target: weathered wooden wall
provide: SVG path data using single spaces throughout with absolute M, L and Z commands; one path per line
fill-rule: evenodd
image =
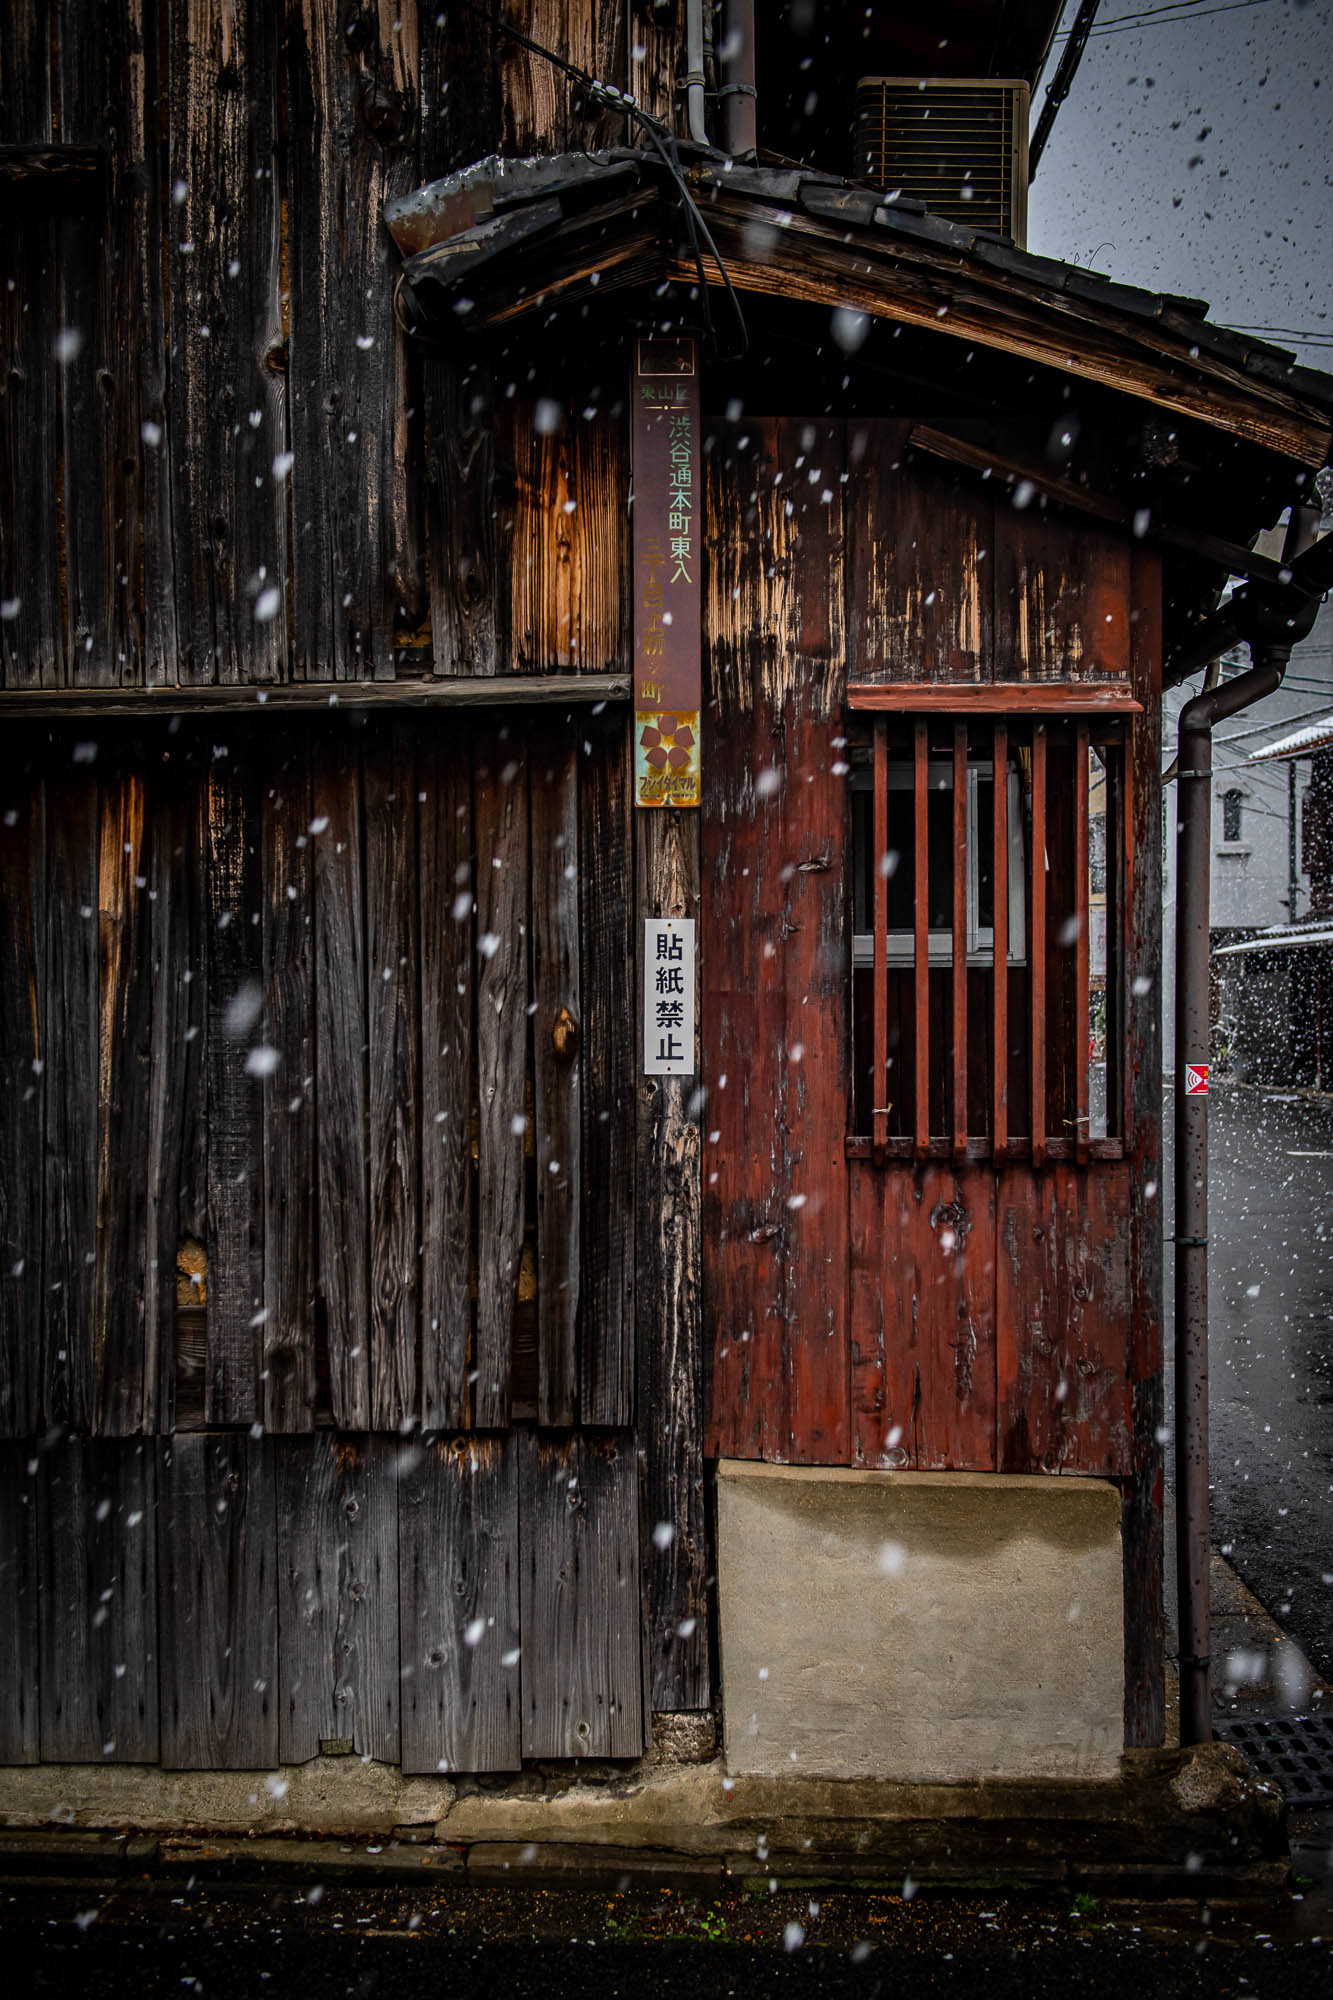
M 497 449 L 461 416 L 490 384 L 406 339 L 394 314 L 398 260 L 382 220 L 385 200 L 502 147 L 523 154 L 623 141 L 625 121 L 583 105 L 577 85 L 463 8 L 384 0 L 351 11 L 338 0 L 13 0 L 0 17 L 0 142 L 28 156 L 0 206 L 0 527 L 0 688 L 124 687 L 359 680 L 623 665 L 618 563 L 628 479 L 621 425 L 571 411 L 559 436 L 533 433 L 531 406 L 503 380 L 500 461 L 513 496 L 496 517 L 488 477 Z M 646 0 L 513 0 L 505 16 L 536 39 L 674 118 L 677 13 Z
M 556 714 L 538 724 L 423 720 L 288 730 L 269 724 L 139 734 L 108 727 L 81 745 L 28 728 L 1 783 L 6 861 L 0 1065 L 9 1085 L 0 1143 L 0 1370 L 5 1435 L 30 1435 L 56 1423 L 106 1436 L 260 1422 L 269 1430 L 503 1427 L 517 1408 L 549 1425 L 627 1425 L 633 1410 L 632 1074 L 626 1020 L 631 893 L 627 728 L 611 716 Z M 177 1298 L 180 1274 L 192 1275 L 205 1330 L 202 1397 L 182 1370 L 192 1294 Z M 531 1377 L 514 1385 L 516 1334 L 526 1312 L 538 1325 Z
M 157 1763 L 173 1768 L 261 1769 L 341 1750 L 420 1772 L 516 1770 L 522 1758 L 636 1758 L 645 1747 L 633 1440 L 624 1432 L 539 1441 L 519 1433 L 421 1441 L 323 1431 L 297 1438 L 204 1431 L 154 1440 L 79 1440 L 0 1446 L 0 1573 L 8 1606 L 0 1646 L 0 1762 Z
M 845 426 L 745 420 L 746 443 L 722 438 L 709 464 L 709 724 L 704 807 L 703 1051 L 709 1133 L 705 1151 L 704 1308 L 712 1348 L 709 1451 L 789 1462 L 1111 1474 L 1123 1484 L 1127 1551 L 1128 1741 L 1160 1739 L 1160 1218 L 1155 1199 L 1161 1145 L 1156 1008 L 1130 974 L 1158 957 L 1156 712 L 1160 685 L 1160 577 L 1116 536 L 1013 507 L 1007 495 L 908 454 L 905 423 L 853 419 Z M 1005 1161 L 872 1161 L 852 1117 L 846 681 L 964 682 L 1100 678 L 1130 682 L 1145 711 L 1133 724 L 1129 762 L 1132 879 L 1123 885 L 1132 941 L 1118 1004 L 1132 1083 L 1123 1157 L 1032 1166 L 1012 1136 Z

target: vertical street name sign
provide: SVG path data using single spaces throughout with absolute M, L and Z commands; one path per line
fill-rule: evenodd
M 632 388 L 635 743 L 635 804 L 640 807 L 698 807 L 700 798 L 702 476 L 697 342 L 691 337 L 638 339 Z
M 643 1073 L 651 1075 L 693 1075 L 695 1066 L 695 924 L 693 919 L 645 919 L 643 979 L 644 1009 Z

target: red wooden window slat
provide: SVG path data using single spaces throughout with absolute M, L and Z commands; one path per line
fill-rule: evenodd
M 1031 1159 L 1034 1166 L 1040 1165 L 1045 1156 L 1046 1120 L 1046 804 L 1047 727 L 1039 722 L 1033 729 L 1032 758 L 1032 847 L 1030 876 L 1031 940 L 1029 976 L 1030 998 Z
M 926 722 L 917 720 L 914 733 L 914 985 L 915 1007 L 915 1133 L 918 1156 L 924 1157 L 929 1144 L 929 859 L 928 832 L 928 735 Z
M 968 732 L 966 723 L 955 724 L 953 750 L 953 890 L 952 935 L 953 1154 L 960 1160 L 966 1157 L 968 1053 L 967 1044 L 967 955 L 968 851 L 967 836 Z

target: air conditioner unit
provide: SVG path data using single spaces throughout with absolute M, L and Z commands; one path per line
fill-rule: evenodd
M 863 77 L 857 83 L 854 176 L 922 202 L 930 212 L 963 225 L 998 232 L 1023 245 L 1026 235 L 1029 88 L 1022 80 Z

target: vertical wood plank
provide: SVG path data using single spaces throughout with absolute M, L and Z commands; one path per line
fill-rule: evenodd
M 0 1441 L 0 1595 L 7 1612 L 0 1624 L 0 1765 L 34 1764 L 39 1761 L 39 1607 L 37 1542 L 38 1490 L 30 1442 Z
M 478 1290 L 473 1421 L 481 1430 L 506 1424 L 509 1416 L 511 1351 L 523 1228 L 528 975 L 528 822 L 526 752 L 504 729 L 479 730 L 474 790 L 477 839 L 478 952 L 477 1037 L 479 1116 L 478 1203 L 482 1222 L 478 1238 Z
M 573 1424 L 577 1382 L 577 1336 L 581 1289 L 581 1136 L 582 1059 L 579 1045 L 583 1019 L 579 955 L 580 907 L 578 797 L 578 732 L 566 722 L 538 730 L 530 746 L 534 1081 L 538 1230 L 539 1320 L 538 1422 L 549 1427 Z
M 483 15 L 463 6 L 419 9 L 420 65 L 420 170 L 424 181 L 440 178 L 498 149 L 499 104 L 493 28 Z
M 323 1740 L 350 1741 L 356 1754 L 390 1764 L 399 1762 L 399 1623 L 397 1443 L 389 1437 L 345 1437 L 323 1430 L 312 1436 L 274 1441 L 278 1608 L 278 1756 L 282 1763 L 302 1763 L 319 1754 Z
M 1051 1164 L 1039 1173 L 1012 1162 L 998 1181 L 996 1276 L 998 1470 L 1013 1472 L 1060 1471 L 1122 1475 L 1131 1470 L 1130 1401 L 1129 1176 L 1124 1163 L 1100 1163 L 1094 1172 Z
M 150 861 L 147 790 L 142 770 L 125 766 L 104 787 L 101 811 L 98 890 L 99 1078 L 97 1113 L 97 1241 L 94 1292 L 94 1376 L 96 1423 L 102 1436 L 119 1436 L 154 1428 L 158 1380 L 157 1315 L 148 1310 L 148 1196 L 144 1142 L 151 1102 L 152 1029 Z
M 411 734 L 406 725 L 395 723 L 365 753 L 363 772 L 365 824 L 366 939 L 369 1053 L 371 1400 L 373 1429 L 394 1430 L 417 1409 L 417 1347 L 419 1211 L 419 1135 L 417 1100 L 420 1060 L 415 767 Z
M 158 1442 L 158 1549 L 161 1716 L 161 1762 L 169 1769 L 270 1769 L 278 1759 L 278 1628 L 273 1441 L 234 1434 L 196 1433 Z
M 1163 1275 L 1161 1079 L 1161 1009 L 1156 985 L 1137 979 L 1160 962 L 1162 911 L 1161 858 L 1161 774 L 1162 570 L 1157 552 L 1135 549 L 1132 600 L 1132 686 L 1145 711 L 1131 726 L 1125 756 L 1124 904 L 1125 1146 L 1129 1164 L 1130 1374 L 1133 1464 L 1123 1512 L 1126 1655 L 1126 1742 L 1131 1745 L 1160 1745 L 1166 1727 L 1164 1694 L 1162 1364 Z
M 928 772 L 928 741 L 926 724 L 920 720 L 914 726 L 914 953 L 915 1141 L 918 1158 L 924 1156 L 930 1137 L 929 1093 L 930 1089 L 929 1048 L 930 1038 Z
M 208 1291 L 206 1341 L 205 1416 L 209 1424 L 249 1423 L 259 1417 L 263 1295 L 262 1228 L 263 1216 L 262 1069 L 267 1060 L 260 1022 L 263 1002 L 259 892 L 257 800 L 251 774 L 235 759 L 228 757 L 213 759 L 204 796 L 208 966 L 207 1079 Z
M 966 723 L 955 724 L 953 752 L 953 882 L 951 960 L 952 1010 L 951 1034 L 953 1061 L 952 1104 L 953 1151 L 956 1163 L 966 1158 L 968 1049 L 967 1044 L 967 762 L 968 748 Z
M 520 1682 L 518 1433 L 502 1437 L 461 1439 L 418 1446 L 399 1486 L 402 1765 L 405 1772 L 517 1770 L 520 1763 Z
M 288 1432 L 311 1428 L 315 1390 L 314 1265 L 315 1108 L 312 985 L 313 941 L 310 759 L 306 743 L 275 743 L 276 766 L 267 766 L 260 816 L 263 971 L 263 1045 L 270 1053 L 262 1082 L 263 1250 L 262 1410 L 266 1430 Z
M 1089 810 L 1089 730 L 1085 722 L 1077 727 L 1074 766 L 1073 841 L 1075 944 L 1074 1068 L 1075 1076 L 1075 1143 L 1077 1164 L 1086 1165 L 1089 1155 L 1089 979 L 1090 975 L 1088 814 Z
M 0 1437 L 29 1436 L 41 1429 L 43 1278 L 42 1238 L 44 1105 L 44 1062 L 49 1025 L 46 1017 L 44 932 L 47 922 L 45 796 L 35 746 L 26 746 L 11 761 L 0 783 L 0 1060 Z
M 857 480 L 857 506 L 849 511 L 848 656 L 850 676 L 858 680 L 977 681 L 991 679 L 995 645 L 993 589 L 994 502 L 991 488 L 972 485 L 917 459 L 905 458 L 906 422 L 857 417 L 850 427 L 848 458 Z
M 71 677 L 77 684 L 105 686 L 144 678 L 143 631 L 137 596 L 143 540 L 140 401 L 147 343 L 162 340 L 162 321 L 147 299 L 149 250 L 161 250 L 148 198 L 155 187 L 156 130 L 149 145 L 144 45 L 155 37 L 155 21 L 145 30 L 143 0 L 88 10 L 76 0 L 59 0 L 55 41 L 59 102 L 59 136 L 66 145 L 98 145 L 106 159 L 105 177 L 80 211 L 62 221 L 59 289 L 51 296 L 60 324 L 79 335 L 79 352 L 60 367 L 64 550 Z
M 205 1038 L 207 985 L 206 912 L 201 850 L 202 818 L 200 795 L 207 777 L 195 756 L 178 757 L 154 775 L 151 852 L 151 1059 L 149 1083 L 146 1227 L 148 1284 L 145 1312 L 155 1322 L 148 1344 L 157 1356 L 156 1428 L 170 1432 L 176 1422 L 177 1249 L 184 1238 L 202 1243 L 206 1236 Z
M 926 1164 L 912 1173 L 876 1170 L 854 1162 L 851 1177 L 851 1274 L 852 1380 L 855 1462 L 880 1469 L 995 1469 L 996 1360 L 994 1175 L 989 1167 L 957 1170 Z
M 57 331 L 58 261 L 56 223 L 11 199 L 0 210 L 0 264 L 7 282 L 0 294 L 0 329 L 5 390 L 0 406 L 0 475 L 6 496 L 22 496 L 23 506 L 0 509 L 0 592 L 18 607 L 14 616 L 0 621 L 0 682 L 9 687 L 62 686 L 68 676 L 63 615 L 60 463 L 55 449 L 33 451 L 32 440 L 58 436 L 60 369 L 51 349 Z M 48 144 L 53 136 L 51 59 L 52 27 L 48 0 L 16 0 L 0 11 L 0 87 L 5 135 L 11 143 Z
M 627 653 L 625 576 L 629 574 L 628 437 L 623 411 L 599 410 L 591 416 L 570 413 L 555 431 L 538 430 L 534 408 L 514 401 L 505 405 L 506 432 L 517 481 L 512 554 L 512 670 L 608 672 L 622 666 Z
M 637 1757 L 644 1747 L 638 1557 L 638 1505 L 635 1450 L 626 1434 L 545 1442 L 528 1433 L 516 1438 L 520 1464 L 522 1687 L 522 1753 L 524 1757 Z
M 1009 925 L 1008 729 L 1006 721 L 996 721 L 993 733 L 993 833 L 992 856 L 993 913 L 992 998 L 992 1156 L 998 1162 L 1004 1157 L 1008 1141 L 1008 981 Z
M 996 654 L 1013 662 L 1010 672 L 1018 677 L 1049 680 L 1128 676 L 1130 669 L 1129 597 L 1131 545 L 1126 536 L 1038 511 L 1018 509 L 1001 498 L 995 509 L 993 549 Z
M 159 1747 L 155 1517 L 155 1473 L 152 1442 L 68 1439 L 44 1452 L 38 1484 L 41 1557 L 41 1752 L 43 1761 L 56 1763 L 155 1762 Z
M 636 1117 L 643 1101 L 637 1098 L 633 1018 L 635 906 L 629 734 L 624 719 L 589 718 L 586 735 L 592 752 L 581 760 L 579 781 L 582 1095 L 582 1162 L 578 1410 L 584 1425 L 627 1426 L 632 1420 L 635 1395 L 635 1228 L 644 1211 L 636 1202 Z
M 426 511 L 434 672 L 438 675 L 493 675 L 509 662 L 509 588 L 505 580 L 512 551 L 513 509 L 501 504 L 497 488 L 492 379 L 485 362 L 434 353 L 424 362 Z
M 287 62 L 291 285 L 290 348 L 295 678 L 316 680 L 393 677 L 395 628 L 400 619 L 411 629 L 422 609 L 418 554 L 408 488 L 413 468 L 406 346 L 392 307 L 397 261 L 382 220 L 385 202 L 417 185 L 416 122 L 418 87 L 417 10 L 390 0 L 372 0 L 350 16 L 322 0 L 301 0 L 288 11 Z
M 1031 904 L 1029 976 L 1030 994 L 1030 1102 L 1031 1158 L 1034 1168 L 1041 1165 L 1045 1157 L 1046 1125 L 1046 1074 L 1047 1030 L 1046 979 L 1047 942 L 1046 929 L 1047 855 L 1046 808 L 1047 732 L 1045 724 L 1033 725 L 1032 757 L 1032 851 L 1030 876 Z
M 685 61 L 685 45 L 682 21 L 674 10 L 657 7 L 654 0 L 629 0 L 629 88 L 641 106 L 671 130 L 681 131 L 676 77 Z
M 874 885 L 872 1138 L 877 1157 L 882 1157 L 888 1134 L 888 970 L 887 941 L 888 878 L 886 868 L 888 833 L 887 723 L 881 718 L 875 724 L 873 761 Z
M 166 238 L 170 293 L 174 555 L 179 679 L 188 682 L 281 680 L 287 669 L 287 486 L 271 464 L 287 448 L 280 271 L 280 193 L 277 167 L 279 47 L 284 13 L 262 0 L 193 0 L 170 9 L 167 154 L 173 193 Z
M 625 141 L 625 119 L 591 104 L 583 87 L 510 38 L 499 35 L 496 45 L 501 94 L 501 151 L 507 154 L 556 153 L 573 148 L 615 145 Z M 566 60 L 598 79 L 625 87 L 628 59 L 625 41 L 625 11 L 619 0 L 545 0 L 533 37 L 561 53 Z
M 85 765 L 52 770 L 47 785 L 47 855 L 46 988 L 49 1029 L 44 1060 L 45 1124 L 43 1262 L 43 1410 L 46 1423 L 88 1429 L 94 1410 L 93 1312 L 97 1237 L 98 971 L 97 946 L 98 790 Z
M 420 791 L 421 1033 L 421 1418 L 426 1430 L 461 1429 L 467 1421 L 467 1377 L 472 1315 L 470 1280 L 473 1224 L 471 1134 L 475 965 L 473 832 L 470 731 L 451 723 L 448 735 L 434 729 L 418 748 L 417 768 Z
M 317 749 L 312 773 L 315 837 L 315 995 L 317 1178 L 319 1233 L 319 1280 L 326 1322 L 333 1417 L 340 1430 L 368 1430 L 371 1419 L 369 1339 L 369 1247 L 367 1199 L 366 948 L 362 852 L 361 762 L 357 742 L 341 732 Z

